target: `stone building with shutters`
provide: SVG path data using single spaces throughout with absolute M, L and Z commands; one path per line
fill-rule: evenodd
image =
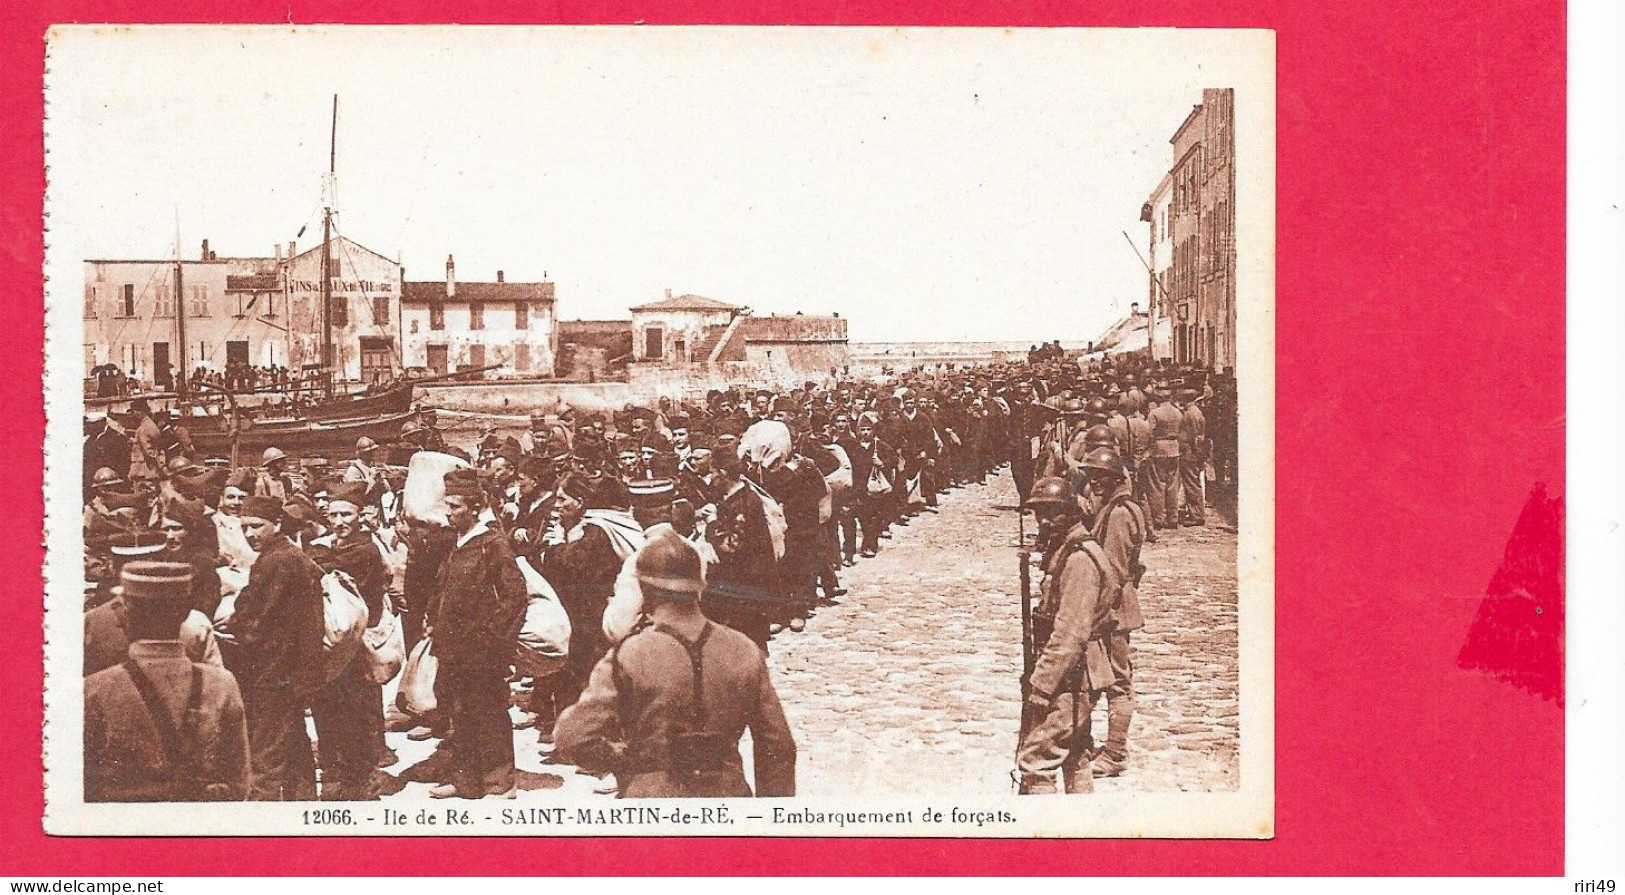
M 458 281 L 453 256 L 447 256 L 445 280 L 404 282 L 401 297 L 400 334 L 403 366 L 408 369 L 422 369 L 437 373 L 455 373 L 499 365 L 487 377 L 550 377 L 555 376 L 559 334 L 557 322 L 555 288 L 552 282 L 511 282 L 498 270 L 494 282 Z
M 333 236 L 328 253 L 332 315 L 333 365 L 336 377 L 344 381 L 369 383 L 388 378 L 401 368 L 400 311 L 403 270 L 398 262 L 345 237 Z M 321 268 L 323 252 L 320 244 L 297 255 L 291 255 L 283 270 L 290 313 L 288 339 L 294 369 L 322 366 L 323 329 Z
M 850 362 L 847 321 L 836 315 L 756 315 L 751 308 L 692 294 L 673 295 L 669 289 L 662 299 L 631 307 L 632 358 L 627 370 L 630 382 L 646 391 L 671 396 L 693 396 L 708 388 L 745 383 L 764 386 L 798 383 L 807 379 L 822 379 L 845 369 Z
M 323 253 L 320 244 L 301 253 L 292 241 L 265 256 L 219 256 L 204 239 L 198 258 L 138 260 L 93 259 L 85 261 L 85 370 L 111 362 L 149 386 L 167 389 L 172 383 L 167 371 L 185 368 L 219 372 L 234 364 L 298 369 L 322 365 L 323 326 L 321 268 Z M 336 379 L 368 383 L 400 369 L 399 299 L 402 273 L 400 264 L 343 236 L 334 236 L 330 248 L 333 360 Z M 179 338 L 185 329 L 184 352 Z
M 1154 312 L 1171 325 L 1173 360 L 1218 369 L 1235 366 L 1236 351 L 1235 133 L 1233 89 L 1203 89 L 1202 103 L 1195 106 L 1171 138 L 1173 162 L 1165 183 L 1142 210 L 1142 219 L 1152 224 L 1152 255 L 1159 277 L 1166 274 L 1165 291 L 1158 291 Z M 1166 270 L 1157 264 L 1165 258 Z
M 112 363 L 149 388 L 167 390 L 173 386 L 172 372 L 201 367 L 211 372 L 223 370 L 228 363 L 239 362 L 257 366 L 290 366 L 289 309 L 282 276 L 284 261 L 280 245 L 273 255 L 261 257 L 219 256 L 204 239 L 199 257 L 179 259 L 91 259 L 84 261 L 84 370 Z

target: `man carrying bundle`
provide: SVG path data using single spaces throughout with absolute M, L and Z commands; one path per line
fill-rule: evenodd
M 432 798 L 478 798 L 492 794 L 512 798 L 516 795 L 514 758 L 507 680 L 527 602 L 526 586 L 506 538 L 480 520 L 485 497 L 477 475 L 468 470 L 454 470 L 444 476 L 448 526 L 458 534 L 455 546 L 440 571 L 438 604 L 430 613 L 439 665 L 436 692 L 447 697 L 453 739 L 451 780 L 430 790 Z

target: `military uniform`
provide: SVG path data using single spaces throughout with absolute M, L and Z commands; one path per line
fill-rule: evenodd
M 1060 546 L 1047 557 L 1038 615 L 1053 618 L 1053 630 L 1037 659 L 1031 676 L 1028 712 L 1037 715 L 1018 748 L 1017 765 L 1023 793 L 1055 793 L 1057 772 L 1063 777 L 1067 793 L 1092 792 L 1090 712 L 1099 696 L 1115 680 L 1103 638 L 1110 624 L 1111 603 L 1105 556 L 1081 522 L 1069 531 Z
M 1203 479 L 1206 456 L 1206 423 L 1204 415 L 1195 401 L 1190 401 L 1184 409 L 1179 434 L 1181 453 L 1180 469 L 1183 493 L 1182 522 L 1191 525 L 1202 525 L 1205 521 L 1205 491 Z
M 127 660 L 85 677 L 83 745 L 85 802 L 234 801 L 245 799 L 249 788 L 248 736 L 242 698 L 235 678 L 220 665 L 191 661 L 181 642 L 141 640 L 130 645 Z
M 1142 574 L 1141 552 L 1149 526 L 1128 484 L 1123 482 L 1101 502 L 1093 528 L 1093 539 L 1099 544 L 1105 561 L 1107 577 L 1106 591 L 1112 602 L 1109 630 L 1105 642 L 1113 680 L 1105 690 L 1108 706 L 1108 728 L 1104 751 L 1109 772 L 1119 772 L 1126 753 L 1126 741 L 1135 706 L 1133 686 L 1130 635 L 1144 625 L 1137 588 Z
M 249 744 L 243 704 L 235 678 L 217 664 L 193 662 L 177 635 L 188 610 L 189 567 L 179 563 L 131 561 L 119 572 L 130 629 L 139 633 L 123 661 L 85 677 L 83 741 L 84 797 L 87 802 L 164 802 L 244 799 L 249 789 Z
M 650 626 L 624 639 L 595 666 L 583 697 L 560 717 L 555 732 L 557 755 L 590 771 L 615 772 L 621 797 L 748 797 L 753 793 L 745 778 L 737 744 L 747 728 L 754 745 L 755 795 L 787 798 L 795 794 L 795 745 L 766 666 L 765 655 L 749 637 L 706 618 L 696 603 L 705 585 L 702 562 L 695 548 L 669 528 L 655 533 L 636 553 L 632 568 L 645 599 L 652 602 Z
M 1148 486 L 1153 524 L 1165 528 L 1177 527 L 1181 493 L 1180 465 L 1181 449 L 1179 434 L 1184 421 L 1184 415 L 1169 402 L 1163 401 L 1151 410 L 1148 419 L 1152 428 L 1151 465 Z

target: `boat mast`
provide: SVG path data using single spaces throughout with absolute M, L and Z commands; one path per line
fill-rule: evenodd
M 171 384 L 179 400 L 185 401 L 188 393 L 187 378 L 188 374 L 187 361 L 187 343 L 185 305 L 183 287 L 183 267 L 177 252 L 174 275 L 175 313 L 179 346 L 177 372 Z
M 332 117 L 330 136 L 330 164 L 327 181 L 324 187 L 324 205 L 321 290 L 322 308 L 322 330 L 323 340 L 322 361 L 326 382 L 326 391 L 331 394 L 333 387 L 333 367 L 334 363 L 332 330 L 331 257 L 330 238 L 331 234 L 332 196 L 336 163 L 336 125 L 338 105 L 338 98 L 336 93 L 333 98 Z

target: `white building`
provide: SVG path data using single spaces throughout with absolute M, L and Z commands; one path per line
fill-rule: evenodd
M 465 282 L 457 280 L 453 258 L 448 255 L 445 281 L 407 282 L 403 284 L 400 327 L 403 366 L 445 373 L 502 365 L 494 374 L 554 377 L 559 344 L 554 283 L 550 282 L 508 282 L 499 270 L 495 282 Z
M 1171 309 L 1169 300 L 1174 254 L 1171 214 L 1173 192 L 1171 175 L 1165 175 L 1142 208 L 1141 219 L 1150 225 L 1148 262 L 1152 272 L 1148 279 L 1148 315 L 1154 356 L 1159 359 L 1171 359 L 1173 355 L 1172 324 L 1169 317 Z
M 736 319 L 742 319 L 749 314 L 749 309 L 713 299 L 691 294 L 674 296 L 668 288 L 664 298 L 630 308 L 633 337 L 633 361 L 640 362 L 673 363 L 706 362 L 716 347 L 727 341 L 730 327 L 737 327 Z
M 84 370 L 111 363 L 148 386 L 171 387 L 170 372 L 201 367 L 215 372 L 234 362 L 263 366 L 290 364 L 287 303 L 282 286 L 280 245 L 273 257 L 221 257 L 210 250 L 206 239 L 197 259 L 90 259 L 84 265 Z
M 402 269 L 397 262 L 344 237 L 333 237 L 328 253 L 332 307 L 333 368 L 344 381 L 372 382 L 401 368 L 398 336 Z M 289 341 L 295 367 L 322 365 L 323 321 L 321 310 L 321 277 L 322 249 L 320 245 L 290 258 L 285 267 L 285 283 L 291 315 Z

